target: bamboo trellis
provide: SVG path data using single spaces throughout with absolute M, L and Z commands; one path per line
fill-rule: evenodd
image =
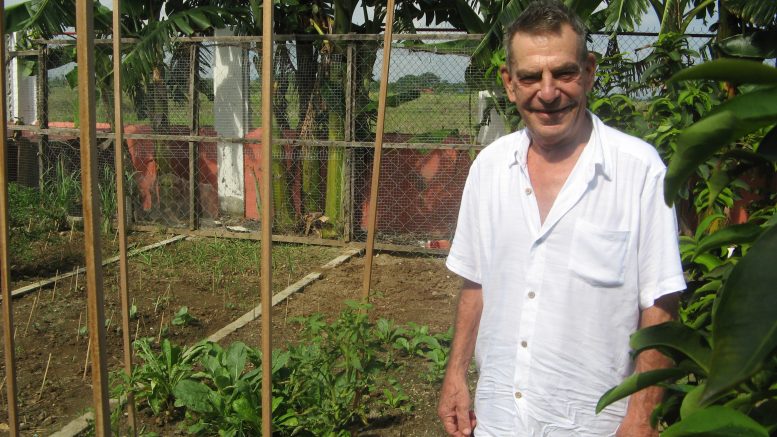
M 97 140 L 95 107 L 94 22 L 92 1 L 76 0 L 76 19 L 81 163 L 83 203 L 87 302 L 95 436 L 110 436 L 111 432 L 104 304 L 104 294 L 101 250 L 102 242 L 98 226 L 100 222 L 100 201 L 97 183 Z M 9 432 L 13 436 L 19 436 L 19 419 L 13 334 L 13 305 L 10 289 L 10 270 L 8 254 L 8 179 L 6 161 L 0 162 L 0 242 L 2 302 Z M 271 361 L 272 353 L 271 333 L 272 275 L 272 208 L 262 208 L 260 299 L 262 303 L 262 435 L 272 435 Z M 114 98 L 114 153 L 116 176 L 120 278 L 119 291 L 121 300 L 124 370 L 129 376 L 132 371 L 132 351 L 129 334 L 129 298 L 126 227 L 123 169 L 124 158 L 122 146 L 124 138 L 121 99 Z M 262 73 L 262 153 L 264 162 L 260 188 L 265 205 L 272 205 L 271 172 L 272 141 L 273 21 L 272 0 L 263 0 Z M 375 234 L 378 187 L 388 80 L 382 80 L 380 89 L 368 232 L 367 255 L 364 279 L 364 296 L 368 299 Z M 114 96 L 121 96 L 121 69 L 120 0 L 113 0 L 113 46 Z M 388 78 L 393 28 L 394 0 L 389 0 L 384 39 L 382 77 Z M 134 401 L 130 395 L 127 400 L 129 426 L 132 434 L 137 435 L 137 420 Z M 0 157 L 5 155 L 8 127 L 4 121 L 0 126 Z M 0 119 L 6 120 L 5 92 L 0 98 Z M 5 89 L 5 65 L 0 65 L 0 88 Z M 4 35 L 3 12 L 0 8 L 0 36 Z M 0 58 L 4 58 L 5 46 L 0 44 Z

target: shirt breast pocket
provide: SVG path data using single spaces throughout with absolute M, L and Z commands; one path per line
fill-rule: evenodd
M 591 285 L 601 287 L 616 287 L 622 285 L 625 279 L 625 262 L 629 241 L 629 231 L 616 231 L 605 229 L 582 220 L 576 220 L 571 243 L 569 267 L 573 273 Z

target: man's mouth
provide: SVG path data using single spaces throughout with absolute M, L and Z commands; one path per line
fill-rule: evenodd
M 572 106 L 567 106 L 563 107 L 550 109 L 548 108 L 534 109 L 532 110 L 533 112 L 550 116 L 566 112 L 572 108 Z

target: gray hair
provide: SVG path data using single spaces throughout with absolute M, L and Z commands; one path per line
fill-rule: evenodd
M 536 34 L 549 33 L 560 34 L 563 25 L 569 25 L 577 36 L 580 53 L 580 61 L 584 60 L 588 54 L 585 27 L 579 16 L 559 0 L 537 0 L 530 3 L 521 13 L 507 28 L 505 32 L 504 44 L 506 52 L 506 64 L 508 69 L 513 69 L 512 62 L 513 58 L 511 42 L 516 33 Z

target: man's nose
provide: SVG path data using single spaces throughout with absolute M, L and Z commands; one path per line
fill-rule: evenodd
M 559 97 L 559 91 L 556 85 L 556 82 L 552 75 L 548 73 L 544 73 L 542 77 L 540 84 L 540 89 L 538 93 L 538 97 L 542 102 L 547 103 L 551 103 Z

